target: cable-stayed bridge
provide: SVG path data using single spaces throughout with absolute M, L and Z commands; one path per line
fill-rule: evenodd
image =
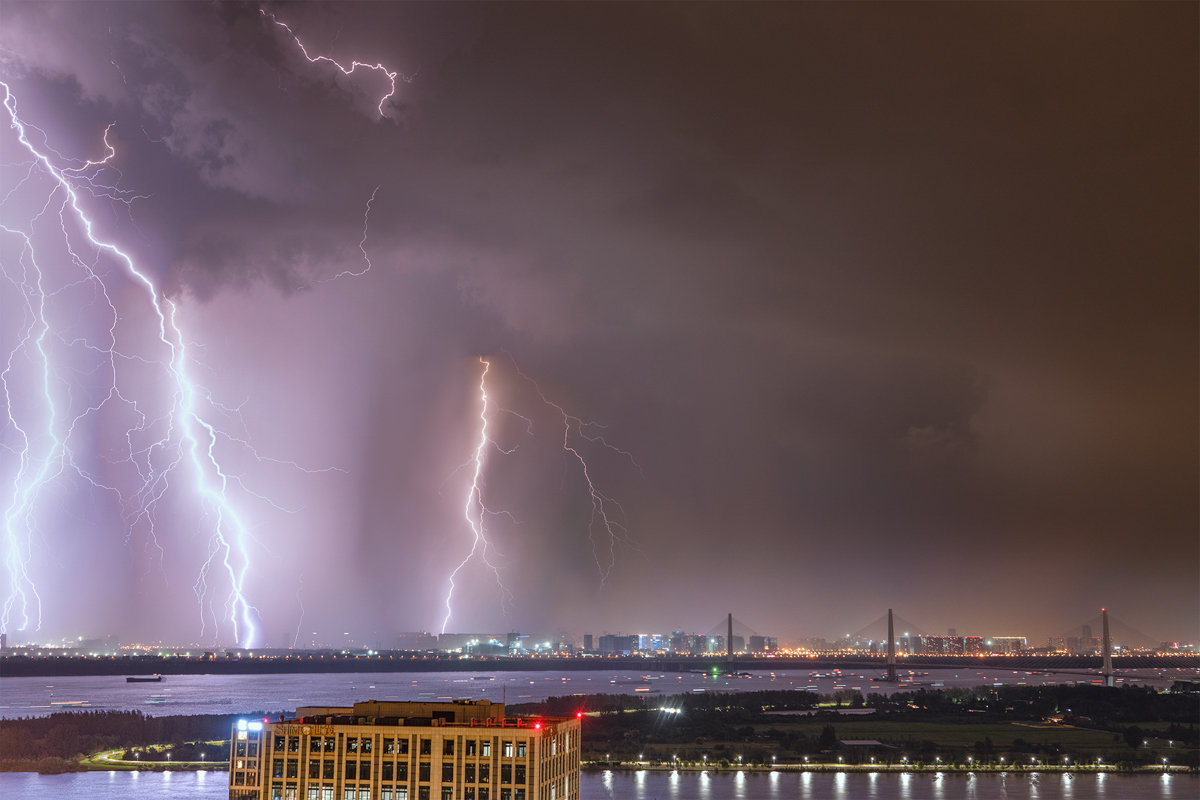
M 1200 670 L 1200 654 L 1157 652 L 1155 646 L 1160 642 L 1130 624 L 1112 617 L 1106 610 L 1050 639 L 1052 647 L 1034 653 L 1020 637 L 985 637 L 931 634 L 928 628 L 888 610 L 878 618 L 849 635 L 831 650 L 804 654 L 793 653 L 754 654 L 739 645 L 760 634 L 730 613 L 706 632 L 705 636 L 716 637 L 724 647 L 710 654 L 720 657 L 720 668 L 729 674 L 752 669 L 781 669 L 832 664 L 881 669 L 880 682 L 897 682 L 897 667 L 916 668 L 971 666 L 1057 672 L 1090 677 L 1112 687 L 1117 681 L 1154 677 L 1129 671 Z M 1179 677 L 1200 678 L 1196 673 Z

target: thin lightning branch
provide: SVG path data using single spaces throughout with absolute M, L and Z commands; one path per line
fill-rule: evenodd
M 273 14 L 261 8 L 260 13 L 264 18 L 268 18 L 277 26 L 283 29 L 288 33 L 299 48 L 305 59 L 311 63 L 327 63 L 331 64 L 346 76 L 350 76 L 360 67 L 381 73 L 387 77 L 390 89 L 381 96 L 377 104 L 377 108 L 380 118 L 385 117 L 384 105 L 394 96 L 397 90 L 397 79 L 407 83 L 411 83 L 412 77 L 401 75 L 398 71 L 389 69 L 381 63 L 372 64 L 354 60 L 348 68 L 333 58 L 324 55 L 312 56 L 303 42 L 289 25 L 281 21 Z
M 296 649 L 299 645 L 300 636 L 305 613 L 302 594 L 303 586 L 303 573 L 300 573 L 296 596 L 300 611 L 295 630 L 292 645 L 292 649 Z
M 513 361 L 513 369 L 534 388 L 542 402 L 560 415 L 562 422 L 562 450 L 578 463 L 586 486 L 591 505 L 591 513 L 586 530 L 603 587 L 616 561 L 616 547 L 618 543 L 629 544 L 628 530 L 624 522 L 625 512 L 619 502 L 599 489 L 593 479 L 588 461 L 572 441 L 572 433 L 589 443 L 598 445 L 627 459 L 640 472 L 641 468 L 630 452 L 613 445 L 599 434 L 589 435 L 588 429 L 600 427 L 597 423 L 585 421 L 569 412 L 561 405 L 548 398 L 538 383 L 524 372 Z M 597 540 L 597 532 L 602 532 L 605 540 L 602 544 Z M 607 558 L 601 559 L 601 548 L 607 549 Z
M 322 283 L 345 277 L 361 277 L 371 270 L 373 265 L 367 252 L 366 247 L 371 209 L 381 186 L 376 185 L 365 205 L 363 216 L 362 236 L 358 245 L 364 265 L 361 270 L 345 270 L 329 278 L 324 279 Z

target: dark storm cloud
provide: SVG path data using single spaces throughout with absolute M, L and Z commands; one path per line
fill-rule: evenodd
M 1197 548 L 1196 7 L 1183 5 L 283 5 L 271 7 L 321 53 L 386 63 L 412 77 L 381 121 L 373 109 L 379 82 L 315 69 L 252 5 L 5 5 L 4 69 L 65 95 L 72 81 L 92 122 L 127 118 L 126 181 L 155 189 L 155 205 L 134 210 L 145 250 L 160 255 L 174 291 L 209 300 L 216 315 L 260 282 L 284 291 L 341 333 L 328 347 L 362 362 L 341 380 L 295 385 L 319 404 L 353 409 L 355 432 L 323 454 L 358 475 L 342 538 L 347 573 L 363 569 L 395 598 L 364 615 L 378 629 L 435 626 L 443 575 L 462 541 L 457 494 L 428 463 L 459 464 L 472 448 L 476 355 L 507 351 L 558 400 L 609 425 L 612 438 L 635 453 L 643 472 L 605 461 L 602 474 L 626 507 L 636 548 L 621 548 L 607 588 L 598 589 L 569 468 L 554 483 L 534 461 L 512 461 L 492 487 L 521 510 L 524 528 L 496 528 L 519 591 L 512 625 L 577 629 L 706 627 L 730 606 L 758 629 L 789 635 L 859 628 L 889 605 L 927 626 L 1058 633 L 1107 603 L 1147 631 L 1196 635 Z M 373 283 L 321 295 L 319 280 L 361 266 L 362 212 L 377 185 L 368 240 Z M 498 381 L 531 414 L 514 373 L 501 370 Z M 279 360 L 334 359 L 279 345 Z M 399 564 L 409 592 L 389 581 L 390 564 Z M 504 624 L 481 610 L 462 618 Z

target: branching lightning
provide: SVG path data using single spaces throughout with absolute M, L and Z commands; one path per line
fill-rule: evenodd
M 593 430 L 602 426 L 571 414 L 561 405 L 549 399 L 540 386 L 513 363 L 513 370 L 535 390 L 541 402 L 560 417 L 562 425 L 562 450 L 579 468 L 592 507 L 586 532 L 603 586 L 615 564 L 617 544 L 630 544 L 623 509 L 617 501 L 597 487 L 587 457 L 580 450 L 579 439 L 623 456 L 636 468 L 641 469 L 630 453 L 613 445 Z M 453 616 L 453 599 L 459 574 L 476 556 L 495 574 L 505 605 L 512 603 L 512 593 L 504 584 L 500 568 L 490 556 L 497 550 L 488 535 L 487 518 L 497 516 L 513 517 L 510 512 L 493 510 L 484 502 L 483 493 L 489 452 L 496 451 L 505 456 L 515 452 L 516 448 L 504 449 L 491 437 L 490 424 L 492 409 L 515 416 L 526 423 L 526 435 L 533 435 L 534 424 L 531 418 L 495 405 L 488 393 L 487 380 L 492 364 L 487 358 L 479 357 L 482 366 L 479 385 L 480 405 L 478 438 L 472 458 L 462 467 L 470 467 L 471 475 L 462 513 L 472 534 L 471 549 L 449 575 L 441 632 L 445 633 Z
M 397 92 L 397 79 L 410 84 L 412 78 L 389 68 L 378 62 L 374 64 L 353 60 L 349 67 L 328 56 L 322 55 L 312 56 L 304 43 L 289 25 L 281 21 L 273 14 L 264 9 L 260 9 L 261 16 L 270 20 L 277 26 L 285 30 L 298 47 L 306 60 L 313 64 L 324 63 L 331 64 L 345 76 L 350 76 L 360 68 L 382 73 L 388 80 L 389 90 L 379 98 L 376 108 L 380 117 L 386 117 L 384 107 Z
M 571 443 L 572 432 L 580 439 L 618 454 L 625 458 L 640 471 L 640 467 L 630 452 L 610 444 L 601 434 L 588 432 L 601 427 L 598 423 L 586 421 L 568 412 L 564 407 L 548 398 L 536 381 L 522 371 L 514 364 L 515 371 L 534 388 L 543 403 L 557 412 L 562 422 L 562 450 L 578 463 L 590 501 L 591 513 L 586 530 L 601 581 L 601 586 L 605 584 L 616 560 L 616 548 L 618 543 L 629 543 L 624 511 L 619 502 L 599 489 L 592 476 L 588 461 L 576 445 Z M 601 555 L 602 548 L 607 550 L 606 557 Z M 598 540 L 597 535 L 602 533 L 603 541 Z
M 0 616 L 0 629 L 41 627 L 42 609 L 32 570 L 34 542 L 46 534 L 38 530 L 37 518 L 56 479 L 70 474 L 119 500 L 130 531 L 144 522 L 155 545 L 162 549 L 155 528 L 156 507 L 185 482 L 200 508 L 207 535 L 206 554 L 193 587 L 200 606 L 201 637 L 218 637 L 227 622 L 237 643 L 250 647 L 257 641 L 259 615 L 246 594 L 252 542 L 249 524 L 230 497 L 233 487 L 246 491 L 240 476 L 225 467 L 217 451 L 221 442 L 246 448 L 254 459 L 259 457 L 244 439 L 222 432 L 214 418 L 225 410 L 191 377 L 189 348 L 178 321 L 176 304 L 159 290 L 150 272 L 138 266 L 130 254 L 100 233 L 79 194 L 131 202 L 137 197 L 101 179 L 117 154 L 105 131 L 105 158 L 70 167 L 56 150 L 33 143 L 29 131 L 41 131 L 22 120 L 8 83 L 0 82 L 14 147 L 23 154 L 20 163 L 2 165 L 23 173 L 0 202 L 0 248 L 8 238 L 20 253 L 15 260 L 3 257 L 9 250 L 0 249 L 0 273 L 16 292 L 6 305 L 20 308 L 21 320 L 0 376 L 5 416 L 0 422 L 0 442 L 15 458 L 3 499 L 3 548 L 8 584 Z M 93 451 L 90 438 L 121 417 L 133 420 L 124 431 L 120 458 Z M 147 312 L 153 340 L 124 331 Z M 133 491 L 123 481 L 102 476 L 122 467 L 135 476 Z M 152 375 L 149 392 L 126 378 Z M 127 287 L 135 287 L 143 305 L 131 307 Z M 82 322 L 98 310 L 103 323 Z M 35 376 L 38 390 L 32 400 L 26 397 Z M 88 379 L 103 384 L 98 393 L 87 385 Z M 37 212 L 23 214 L 31 198 Z

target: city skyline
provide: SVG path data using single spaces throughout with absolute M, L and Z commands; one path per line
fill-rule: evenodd
M 12 641 L 84 635 L 272 646 L 319 631 L 361 637 L 408 630 L 659 630 L 734 613 L 779 638 L 853 633 L 889 607 L 932 630 L 970 629 L 1045 639 L 1079 625 L 1105 606 L 1153 639 L 1195 641 L 1200 635 L 1200 414 L 1197 9 L 1196 5 L 688 4 L 26 4 L 0 1 L 0 87 L 9 121 L 0 137 L 0 349 L 4 357 L 0 452 L 3 626 Z

